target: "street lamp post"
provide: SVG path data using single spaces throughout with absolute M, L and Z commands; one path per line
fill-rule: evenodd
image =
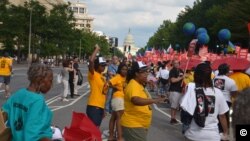
M 30 66 L 31 62 L 31 56 L 30 52 L 31 48 L 31 38 L 32 24 L 32 9 L 30 9 L 30 15 L 29 28 L 29 38 L 28 51 L 28 68 Z

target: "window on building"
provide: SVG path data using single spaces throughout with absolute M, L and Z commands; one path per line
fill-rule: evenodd
M 82 8 L 79 8 L 79 13 L 85 13 L 84 9 L 85 10 L 86 9 Z
M 73 11 L 74 13 L 78 13 L 78 7 L 73 7 Z
M 84 24 L 80 24 L 80 27 L 84 27 Z
M 90 24 L 87 24 L 86 27 L 90 28 Z

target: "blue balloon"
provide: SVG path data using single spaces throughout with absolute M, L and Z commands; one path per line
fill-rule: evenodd
M 175 44 L 175 47 L 176 49 L 180 47 L 180 45 L 179 44 Z
M 230 40 L 231 36 L 231 32 L 227 29 L 221 29 L 218 33 L 218 37 L 221 42 L 225 42 Z
M 200 33 L 197 38 L 198 38 L 198 43 L 201 44 L 207 44 L 209 42 L 210 38 L 207 33 Z
M 187 35 L 192 35 L 195 31 L 195 25 L 193 23 L 189 22 L 188 22 L 184 24 L 183 28 L 183 32 Z
M 201 27 L 197 29 L 195 34 L 196 36 L 197 38 L 199 34 L 203 33 L 207 33 L 207 32 L 206 28 Z

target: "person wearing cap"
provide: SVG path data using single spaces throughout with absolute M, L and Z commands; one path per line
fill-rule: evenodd
M 151 123 L 152 113 L 152 111 L 151 104 L 155 103 L 164 102 L 165 98 L 160 98 L 152 99 L 150 95 L 145 88 L 146 83 L 147 81 L 148 69 L 146 65 L 140 61 L 138 62 L 133 62 L 130 70 L 127 76 L 127 79 L 128 83 L 125 89 L 124 101 L 124 105 L 125 107 L 124 112 L 121 118 L 122 131 L 123 137 L 125 141 L 147 141 L 147 135 L 148 129 Z
M 104 70 L 106 65 L 106 61 L 102 58 L 104 57 L 96 57 L 96 54 L 99 52 L 100 48 L 97 44 L 95 47 L 95 49 L 90 58 L 89 63 L 88 79 L 90 86 L 90 94 L 88 99 L 86 112 L 91 121 L 98 127 L 101 125 L 102 120 L 104 116 L 104 112 L 105 100 L 106 97 L 104 91 L 104 87 L 106 82 L 105 78 L 102 74 L 102 73 Z
M 10 95 L 10 89 L 9 85 L 11 77 L 12 69 L 12 59 L 8 57 L 9 55 L 6 51 L 2 57 L 0 57 L 0 89 L 3 83 L 5 87 L 5 98 L 8 98 Z
M 186 93 L 184 95 L 180 104 L 182 109 L 187 112 L 192 116 L 191 122 L 188 127 L 185 131 L 184 134 L 186 138 L 186 141 L 220 141 L 221 139 L 218 128 L 218 115 L 223 129 L 223 138 L 226 139 L 228 138 L 228 125 L 226 119 L 225 113 L 229 110 L 229 108 L 224 97 L 222 91 L 217 88 L 213 86 L 213 82 L 211 78 L 211 73 L 212 71 L 211 66 L 205 63 L 201 63 L 195 68 L 194 75 L 194 83 L 192 82 L 188 84 Z M 204 127 L 199 126 L 199 122 L 198 124 L 196 119 L 195 121 L 195 116 L 197 116 L 197 111 L 202 111 L 205 113 L 200 115 L 205 115 Z M 205 98 L 201 98 L 202 90 Z M 197 89 L 198 87 L 200 93 L 197 94 Z M 198 108 L 200 110 L 194 110 Z M 199 102 L 199 105 L 196 104 Z
M 223 94 L 225 99 L 227 102 L 229 108 L 231 107 L 232 103 L 231 98 L 236 96 L 238 92 L 238 89 L 236 84 L 234 80 L 228 77 L 230 68 L 228 64 L 224 63 L 224 64 L 219 65 L 218 69 L 219 71 L 218 75 L 214 78 L 213 83 L 214 81 L 214 86 L 221 90 Z M 220 121 L 218 125 L 219 126 L 219 130 L 222 134 L 223 131 L 222 128 Z M 229 124 L 229 110 L 226 114 L 227 120 L 227 124 Z

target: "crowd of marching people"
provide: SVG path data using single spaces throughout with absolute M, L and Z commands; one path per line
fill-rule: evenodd
M 146 141 L 149 127 L 150 127 L 152 118 L 152 104 L 163 103 L 170 103 L 171 115 L 170 124 L 178 124 L 177 113 L 181 112 L 181 119 L 183 126 L 182 132 L 186 141 L 212 141 L 229 140 L 230 114 L 230 109 L 237 109 L 233 115 L 233 125 L 239 124 L 250 123 L 248 119 L 242 118 L 242 122 L 236 119 L 243 114 L 238 106 L 244 106 L 247 101 L 241 101 L 240 97 L 248 98 L 241 96 L 250 92 L 244 89 L 250 88 L 250 79 L 248 74 L 238 70 L 232 72 L 229 65 L 225 63 L 220 65 L 217 71 L 213 71 L 209 61 L 202 62 L 190 70 L 186 70 L 180 69 L 180 60 L 168 60 L 154 64 L 147 65 L 141 61 L 137 61 L 119 60 L 118 56 L 113 56 L 111 61 L 106 61 L 104 57 L 97 56 L 101 48 L 97 44 L 89 60 L 87 77 L 90 87 L 90 92 L 87 103 L 86 114 L 96 127 L 100 128 L 104 115 L 111 114 L 109 125 L 109 134 L 108 141 Z M 53 74 L 51 68 L 44 64 L 33 64 L 29 69 L 27 74 L 30 82 L 28 87 L 19 90 L 12 95 L 2 107 L 2 111 L 8 118 L 8 125 L 11 129 L 12 137 L 13 140 L 39 140 L 46 141 L 51 139 L 52 133 L 50 126 L 52 117 L 52 113 L 46 104 L 44 98 L 39 94 L 45 94 L 51 89 L 53 78 Z M 76 57 L 71 60 L 65 60 L 62 64 L 63 66 L 60 72 L 62 83 L 64 88 L 61 97 L 61 101 L 68 101 L 68 93 L 70 90 L 70 97 L 73 98 L 78 95 L 78 89 L 79 81 L 82 77 L 79 69 L 78 58 Z M 152 99 L 150 92 L 156 93 L 156 97 Z M 248 110 L 244 114 L 250 114 Z
M 152 64 L 148 66 L 140 61 L 133 61 L 130 66 L 126 66 L 123 62 L 114 61 L 118 57 L 114 57 L 111 64 L 107 66 L 108 70 L 106 73 L 109 77 L 106 82 L 103 82 L 103 86 L 99 84 L 99 94 L 102 95 L 104 91 L 103 102 L 106 98 L 106 104 L 96 108 L 102 111 L 102 117 L 106 112 L 110 112 L 110 106 L 111 104 L 112 114 L 109 126 L 109 140 L 143 141 L 147 140 L 147 132 L 151 122 L 152 114 L 151 104 L 168 101 L 171 106 L 171 118 L 169 122 L 172 124 L 178 123 L 176 116 L 177 111 L 181 111 L 181 117 L 183 124 L 183 132 L 186 140 L 196 141 L 201 140 L 229 140 L 229 133 L 230 121 L 229 123 L 231 105 L 241 90 L 245 89 L 250 87 L 249 75 L 239 71 L 232 72 L 229 65 L 225 63 L 220 65 L 217 71 L 213 71 L 209 61 L 201 62 L 196 67 L 191 70 L 182 70 L 180 67 L 180 62 L 177 60 L 172 60 L 160 62 L 156 65 Z M 99 74 L 104 72 L 106 63 L 100 64 L 100 59 L 103 60 L 103 57 L 97 57 L 96 66 L 102 66 L 97 68 L 102 68 L 103 71 L 99 70 Z M 149 92 L 156 92 L 159 98 L 152 99 Z M 97 126 L 100 126 L 101 120 L 100 116 Z M 116 129 L 117 135 L 115 140 L 114 129 Z M 113 94 L 111 102 L 107 99 L 110 99 L 110 94 Z M 100 50 L 97 46 L 95 50 Z M 121 96 L 116 96 L 118 92 Z M 88 78 L 91 83 L 90 77 L 90 74 Z M 94 52 L 93 56 L 97 55 Z M 233 76 L 237 74 L 237 77 Z M 94 122 L 96 119 L 92 119 Z

